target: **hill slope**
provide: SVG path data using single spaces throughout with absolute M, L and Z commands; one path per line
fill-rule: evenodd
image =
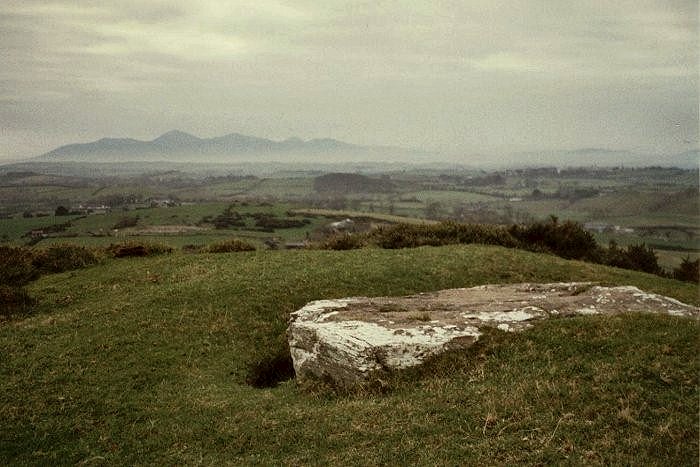
M 613 284 L 628 284 L 697 303 L 697 287 L 657 277 L 502 248 L 472 245 L 404 250 L 287 251 L 213 255 L 181 255 L 114 261 L 82 271 L 44 277 L 30 287 L 43 304 L 37 314 L 21 321 L 0 324 L 0 459 L 4 464 L 104 462 L 112 464 L 154 463 L 371 464 L 585 463 L 694 464 L 697 453 L 697 324 L 672 317 L 631 316 L 553 321 L 522 335 L 495 333 L 468 353 L 439 360 L 425 372 L 395 379 L 388 393 L 347 396 L 301 394 L 290 380 L 273 389 L 255 389 L 244 383 L 251 366 L 283 350 L 287 314 L 313 299 L 359 295 L 394 295 L 496 282 L 595 280 Z

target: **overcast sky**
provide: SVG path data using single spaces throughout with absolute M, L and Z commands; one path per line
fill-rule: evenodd
M 383 144 L 470 153 L 595 147 L 669 153 L 698 147 L 698 0 L 465 0 L 341 1 L 337 0 L 165 1 L 121 0 L 99 1 L 0 0 L 0 159 L 35 156 L 63 144 L 94 140 L 106 136 L 151 139 L 174 127 L 206 138 L 234 132 L 275 139 L 329 137 L 360 144 Z

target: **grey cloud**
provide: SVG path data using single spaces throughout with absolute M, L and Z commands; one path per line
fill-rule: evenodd
M 0 5 L 0 104 L 0 158 L 25 152 L 17 142 L 34 138 L 33 148 L 64 135 L 64 143 L 110 135 L 150 137 L 173 126 L 204 135 L 237 131 L 278 138 L 297 134 L 303 137 L 328 136 L 366 144 L 396 144 L 470 152 L 597 146 L 664 151 L 687 149 L 685 141 L 698 140 L 698 6 L 696 1 L 560 1 L 540 0 L 480 1 L 432 0 L 352 2 L 340 0 L 283 2 L 274 0 L 177 2 L 122 0 L 102 3 L 57 1 L 7 0 Z

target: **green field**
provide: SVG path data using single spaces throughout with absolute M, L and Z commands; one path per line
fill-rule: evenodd
M 430 220 L 385 214 L 357 211 L 336 210 L 324 209 L 297 209 L 293 211 L 302 214 L 306 214 L 336 218 L 367 218 L 380 221 L 396 223 L 417 224 L 433 224 L 438 222 Z
M 125 210 L 114 209 L 104 214 L 92 214 L 85 216 L 50 216 L 34 218 L 25 218 L 18 216 L 8 219 L 0 219 L 0 237 L 12 244 L 18 245 L 28 242 L 27 232 L 44 227 L 70 222 L 70 226 L 65 230 L 40 241 L 40 245 L 63 243 L 70 243 L 88 246 L 101 246 L 127 239 L 137 240 L 158 241 L 177 247 L 190 244 L 198 245 L 233 237 L 237 237 L 258 240 L 261 246 L 264 239 L 276 238 L 282 241 L 302 241 L 312 232 L 332 222 L 324 216 L 338 217 L 344 214 L 330 212 L 323 214 L 311 212 L 309 216 L 291 214 L 296 219 L 306 219 L 308 223 L 302 227 L 280 228 L 267 232 L 256 229 L 254 218 L 246 218 L 245 226 L 219 229 L 209 224 L 199 225 L 206 216 L 214 217 L 222 213 L 231 204 L 222 202 L 213 203 L 187 204 L 170 207 L 148 207 Z M 235 211 L 244 216 L 261 213 L 279 218 L 289 218 L 287 213 L 292 211 L 293 205 L 285 203 L 274 203 L 240 202 L 234 204 Z M 125 218 L 138 218 L 137 226 L 115 229 L 116 223 Z
M 698 286 L 643 274 L 509 249 L 471 245 L 403 250 L 283 251 L 197 255 L 175 254 L 149 258 L 114 260 L 84 270 L 45 276 L 30 285 L 30 293 L 40 301 L 34 315 L 0 324 L 0 463 L 8 465 L 43 464 L 371 465 L 560 464 L 693 465 L 698 461 L 698 322 L 674 317 L 632 315 L 553 320 L 520 335 L 493 332 L 471 350 L 440 358 L 422 371 L 396 376 L 385 393 L 338 395 L 331 392 L 304 393 L 289 379 L 276 387 L 259 389 L 246 384 L 247 375 L 264 357 L 284 352 L 287 315 L 313 299 L 365 295 L 398 295 L 488 283 L 594 280 L 607 284 L 630 284 L 698 305 Z
M 105 178 L 101 166 L 90 168 L 89 163 L 73 174 L 57 175 L 59 167 L 53 167 L 51 174 L 0 172 L 0 242 L 19 245 L 33 242 L 30 231 L 70 221 L 72 226 L 39 241 L 38 246 L 65 242 L 83 245 L 105 245 L 125 239 L 163 242 L 174 247 L 205 244 L 231 237 L 244 238 L 260 246 L 273 239 L 278 243 L 317 240 L 329 232 L 328 223 L 343 217 L 373 219 L 372 224 L 400 222 L 417 223 L 451 220 L 467 223 L 496 224 L 525 224 L 555 216 L 562 220 L 611 226 L 606 233 L 595 233 L 604 246 L 612 239 L 622 246 L 645 243 L 656 250 L 661 266 L 670 271 L 687 256 L 696 257 L 700 247 L 700 200 L 697 189 L 697 171 L 659 168 L 629 169 L 582 168 L 569 170 L 543 169 L 516 169 L 492 172 L 461 168 L 447 169 L 411 168 L 361 175 L 358 168 L 344 175 L 362 177 L 374 183 L 364 184 L 380 188 L 362 190 L 355 186 L 342 187 L 342 173 L 335 174 L 339 188 L 316 191 L 316 178 L 324 168 L 288 170 L 266 168 L 264 172 L 251 176 L 241 167 L 219 167 L 218 173 L 189 173 L 186 167 L 175 165 L 172 170 L 158 170 L 156 165 L 143 164 L 142 171 Z M 278 228 L 264 232 L 249 215 L 261 212 L 284 220 L 291 209 L 308 222 L 304 227 Z M 216 228 L 202 219 L 220 215 L 231 203 L 246 220 L 243 226 Z M 54 217 L 56 207 L 99 206 L 103 204 L 111 206 L 110 213 Z M 114 229 L 124 218 L 137 218 L 137 226 Z M 150 207 L 164 200 L 172 200 L 171 207 Z M 31 170 L 48 170 L 44 165 L 29 165 Z

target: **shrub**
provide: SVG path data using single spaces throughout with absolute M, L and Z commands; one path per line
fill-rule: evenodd
M 306 225 L 310 222 L 304 218 L 304 220 L 283 218 L 279 218 L 268 215 L 256 216 L 255 226 L 273 230 L 277 229 L 298 228 Z
M 333 235 L 325 239 L 319 246 L 320 249 L 331 250 L 347 250 L 363 248 L 367 243 L 367 239 L 366 235 L 360 234 L 349 234 L 339 234 Z
M 673 276 L 675 279 L 685 281 L 697 283 L 700 282 L 700 259 L 696 259 L 695 261 L 691 261 L 689 257 L 685 257 L 682 261 L 681 265 L 673 270 Z
M 195 253 L 203 250 L 204 246 L 203 245 L 193 244 L 187 244 L 182 246 L 182 250 L 185 252 L 190 253 Z
M 64 206 L 58 206 L 55 210 L 55 216 L 66 216 L 70 214 L 69 209 Z
M 95 251 L 82 246 L 67 244 L 51 246 L 47 248 L 34 251 L 33 265 L 41 272 L 55 273 L 77 269 L 98 263 L 101 260 Z
M 383 248 L 391 249 L 398 248 L 409 248 L 427 245 L 432 246 L 455 244 L 465 244 L 474 243 L 496 245 L 508 247 L 515 247 L 519 244 L 504 227 L 499 226 L 476 224 L 462 224 L 454 222 L 444 222 L 439 224 L 429 225 L 419 225 L 399 224 L 378 229 L 370 234 L 371 241 Z
M 646 246 L 644 243 L 636 245 L 630 245 L 625 249 L 619 248 L 614 241 L 611 241 L 602 261 L 599 262 L 612 266 L 660 275 L 664 272 L 658 264 L 658 260 L 656 255 L 652 248 Z
M 39 276 L 39 272 L 32 262 L 33 255 L 30 248 L 3 246 L 0 246 L 0 284 L 10 286 L 19 286 L 24 285 L 35 279 Z
M 235 238 L 208 245 L 204 250 L 209 253 L 225 253 L 230 252 L 253 251 L 257 249 L 251 244 L 241 240 Z
M 510 227 L 509 232 L 520 243 L 523 248 L 535 251 L 547 251 L 566 259 L 575 259 L 599 262 L 602 257 L 602 251 L 592 234 L 583 228 L 579 223 L 568 221 L 560 224 L 556 217 L 552 216 L 548 222 L 538 222 L 527 225 L 514 225 Z
M 611 240 L 609 243 L 608 248 L 605 254 L 604 264 L 611 266 L 630 269 L 630 264 L 627 255 L 624 249 L 620 248 L 614 240 Z
M 131 257 L 142 257 L 163 254 L 172 252 L 173 248 L 167 245 L 157 243 L 134 241 L 128 241 L 117 244 L 112 244 L 106 248 L 107 254 L 116 258 Z
M 636 245 L 629 245 L 627 248 L 627 254 L 631 266 L 630 269 L 660 275 L 662 275 L 663 271 L 658 264 L 658 259 L 653 249 L 643 243 Z
M 233 227 L 241 227 L 245 226 L 245 222 L 242 217 L 238 212 L 234 210 L 234 205 L 232 204 L 225 209 L 222 214 L 220 214 L 214 218 L 211 222 L 216 229 L 227 229 Z M 201 222 L 208 222 L 207 218 L 203 218 Z
M 28 312 L 36 301 L 30 297 L 24 287 L 0 284 L 0 318 L 8 318 L 14 315 Z

